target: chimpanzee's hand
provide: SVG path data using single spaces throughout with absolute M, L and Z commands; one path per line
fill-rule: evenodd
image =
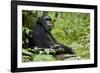
M 56 54 L 63 54 L 64 52 L 64 48 L 63 48 L 59 45 L 57 44 L 50 47 L 56 51 Z
M 64 48 L 60 47 L 56 49 L 54 50 L 56 50 L 56 54 L 64 54 Z

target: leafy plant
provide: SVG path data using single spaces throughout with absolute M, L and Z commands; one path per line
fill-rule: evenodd
M 80 59 L 89 59 L 90 57 L 90 14 L 88 13 L 83 13 L 67 12 L 56 12 L 50 11 L 52 12 L 43 11 L 45 12 L 41 11 L 31 11 L 23 10 L 22 12 L 23 16 L 23 20 L 22 35 L 22 40 L 23 56 L 23 62 L 36 61 L 40 61 L 57 60 L 56 57 L 56 52 L 52 47 L 50 48 L 39 48 L 33 45 L 35 44 L 31 41 L 32 39 L 31 28 L 34 27 L 35 24 L 38 17 L 44 14 L 46 14 L 50 16 L 52 20 L 52 22 L 54 25 L 54 26 L 51 32 L 57 41 L 65 45 L 75 49 L 76 55 L 78 57 L 80 57 Z

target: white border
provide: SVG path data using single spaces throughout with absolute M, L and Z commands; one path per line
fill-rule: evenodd
M 18 68 L 33 67 L 49 66 L 53 66 L 66 65 L 71 65 L 86 64 L 93 64 L 94 62 L 94 10 L 90 9 L 81 9 L 69 8 L 65 8 L 51 7 L 44 7 L 40 6 L 42 7 L 38 6 L 28 6 L 18 5 L 18 13 L 17 11 L 18 15 L 17 13 L 18 19 L 17 18 L 18 22 L 17 20 L 18 24 L 17 28 L 18 26 L 17 35 L 18 33 L 17 38 L 18 39 L 17 42 L 18 42 L 17 47 L 18 47 L 17 52 L 17 60 Z M 61 12 L 75 12 L 86 13 L 90 13 L 90 49 L 91 47 L 90 52 L 90 59 L 88 60 L 76 60 L 70 61 L 72 60 L 68 61 L 57 61 L 43 62 L 32 62 L 22 63 L 22 10 L 32 10 L 47 11 L 54 11 L 58 12 L 56 11 Z

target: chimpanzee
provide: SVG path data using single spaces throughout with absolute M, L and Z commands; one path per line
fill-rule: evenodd
M 57 52 L 57 54 L 65 53 L 68 54 L 74 54 L 75 53 L 73 49 L 63 45 L 63 44 L 58 43 L 52 35 L 50 31 L 51 31 L 53 26 L 52 21 L 50 17 L 46 15 L 42 16 L 37 19 L 36 25 L 32 28 L 32 37 L 35 44 L 35 46 L 39 47 L 40 48 L 52 48 L 56 50 Z

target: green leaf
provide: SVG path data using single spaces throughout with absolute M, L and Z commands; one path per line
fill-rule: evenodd
M 28 50 L 23 49 L 22 51 L 24 55 L 25 54 L 28 55 L 32 55 L 32 53 L 27 51 Z
M 29 39 L 25 39 L 26 43 L 29 43 Z
M 27 36 L 31 30 L 30 31 L 27 27 L 26 30 Z
M 49 54 L 50 50 L 48 49 L 44 49 L 45 53 L 48 54 Z
M 39 51 L 39 53 L 40 55 L 44 53 L 44 51 Z

